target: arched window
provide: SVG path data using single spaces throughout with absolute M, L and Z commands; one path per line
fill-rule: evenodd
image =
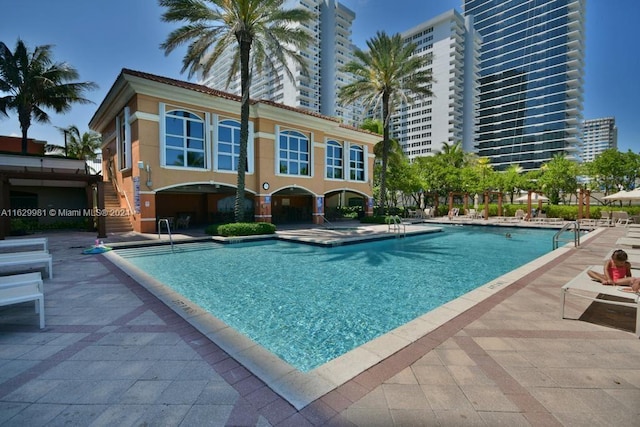
M 310 176 L 310 146 L 308 137 L 301 133 L 296 131 L 284 131 L 279 133 L 279 147 L 278 151 L 279 173 L 283 174 L 294 175 Z
M 238 167 L 240 147 L 240 123 L 233 120 L 221 120 L 218 125 L 217 158 L 217 168 L 220 170 L 237 171 Z
M 177 110 L 166 112 L 165 119 L 165 165 L 170 166 L 200 168 L 205 168 L 205 128 L 204 121 L 195 114 L 187 111 Z
M 343 170 L 343 148 L 339 142 L 332 140 L 327 141 L 326 154 L 326 178 L 333 179 L 344 179 Z
M 364 151 L 362 147 L 357 145 L 352 145 L 349 150 L 349 154 L 350 164 L 349 162 L 350 179 L 356 181 L 365 181 L 365 168 Z

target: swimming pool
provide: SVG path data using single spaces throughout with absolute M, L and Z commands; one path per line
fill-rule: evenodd
M 200 250 L 178 250 L 174 254 L 165 248 L 144 252 L 139 249 L 118 250 L 119 255 L 269 350 L 301 371 L 307 372 L 469 291 L 550 251 L 555 230 L 507 229 L 512 238 L 506 238 L 504 227 L 445 227 L 442 233 L 327 248 L 271 240 L 262 242 L 227 245 L 203 244 Z

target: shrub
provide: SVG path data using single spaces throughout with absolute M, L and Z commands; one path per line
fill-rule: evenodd
M 227 237 L 236 236 L 245 236 L 267 234 L 274 234 L 276 230 L 276 226 L 274 224 L 261 222 L 259 223 L 238 223 L 216 224 L 206 227 L 205 232 L 211 235 L 218 235 Z
M 360 219 L 361 223 L 374 224 L 387 224 L 386 220 L 387 216 L 366 216 Z

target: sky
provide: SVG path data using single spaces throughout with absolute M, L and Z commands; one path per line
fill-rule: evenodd
M 187 81 L 187 73 L 180 73 L 185 49 L 178 49 L 166 57 L 159 46 L 177 25 L 161 22 L 162 9 L 155 0 L 1 0 L 2 22 L 0 26 L 0 40 L 14 52 L 18 38 L 22 39 L 30 49 L 47 44 L 53 45 L 53 57 L 56 62 L 67 62 L 79 71 L 81 81 L 95 82 L 100 87 L 84 95 L 94 103 L 86 105 L 74 104 L 69 113 L 59 114 L 48 111 L 52 123 L 45 125 L 33 123 L 29 130 L 28 137 L 60 145 L 64 144 L 63 133 L 58 129 L 76 125 L 82 133 L 88 131 L 89 121 L 115 81 L 122 67 Z M 583 114 L 585 119 L 615 117 L 618 130 L 618 144 L 621 151 L 640 151 L 640 84 L 636 75 L 640 67 L 640 28 L 637 24 L 637 18 L 640 14 L 640 2 L 636 0 L 587 0 L 586 43 L 586 58 Z M 462 0 L 344 0 L 340 2 L 356 13 L 352 38 L 357 47 L 365 48 L 365 42 L 381 30 L 390 34 L 402 32 L 452 9 L 462 12 Z M 0 135 L 21 136 L 17 115 L 10 113 L 9 117 L 0 116 Z

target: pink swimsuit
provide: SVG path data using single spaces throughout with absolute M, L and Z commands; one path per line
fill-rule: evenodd
M 616 264 L 611 263 L 609 266 L 609 275 L 615 283 L 621 279 L 625 278 L 627 273 L 627 268 L 626 266 L 622 266 L 618 267 L 614 265 Z

